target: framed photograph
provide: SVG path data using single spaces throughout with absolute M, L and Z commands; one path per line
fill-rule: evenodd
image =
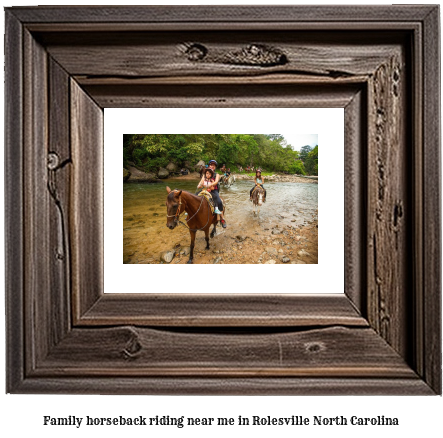
M 5 98 L 5 201 L 7 337 L 7 393 L 228 394 L 441 394 L 440 67 L 438 6 L 354 6 L 152 7 L 30 7 L 6 9 Z M 287 294 L 276 288 L 265 293 L 180 293 L 180 283 L 205 281 L 199 266 L 180 265 L 180 275 L 166 274 L 163 287 L 171 292 L 161 293 L 150 285 L 148 277 L 137 282 L 140 293 L 109 293 L 105 277 L 105 229 L 108 218 L 104 214 L 104 161 L 109 153 L 104 130 L 107 108 L 176 109 L 289 109 L 340 108 L 343 112 L 343 220 L 342 225 L 343 268 L 323 281 L 323 293 L 298 295 L 291 281 L 282 281 Z M 272 266 L 260 266 L 263 273 L 279 281 Z
M 186 275 L 190 252 L 191 229 L 189 220 L 200 211 L 201 227 L 208 224 L 208 250 L 204 230 L 196 230 L 193 264 L 213 264 L 219 280 L 212 282 L 209 270 L 204 286 L 189 281 L 181 282 L 175 293 L 208 293 L 209 283 L 211 293 L 230 294 L 258 293 L 263 294 L 325 293 L 321 279 L 333 277 L 338 290 L 344 291 L 344 110 L 340 108 L 166 108 L 133 109 L 107 108 L 104 112 L 105 137 L 104 172 L 104 250 L 105 293 L 143 293 L 153 289 L 160 293 L 171 293 L 164 280 L 169 274 Z M 204 200 L 190 196 L 199 190 L 201 163 L 209 161 L 209 152 L 221 163 L 215 171 L 220 174 L 219 193 L 225 207 L 226 228 L 210 223 Z M 194 201 L 195 210 L 182 212 L 172 228 L 167 227 L 167 186 L 181 192 Z M 260 170 L 268 197 L 261 204 L 248 201 L 254 186 L 254 173 L 251 162 Z M 273 132 L 282 131 L 285 135 L 246 134 L 257 129 Z M 115 177 L 123 166 L 127 179 L 123 182 Z M 210 134 L 220 128 L 236 134 Z M 124 157 L 114 152 L 122 149 L 122 138 L 125 138 Z M 232 177 L 224 179 L 223 164 Z M 319 186 L 319 176 L 330 183 Z M 322 152 L 317 169 L 318 147 Z M 267 269 L 271 275 L 263 275 L 263 268 Z M 187 152 L 189 143 L 195 152 Z M 293 167 L 304 173 L 294 174 Z M 124 132 L 146 132 L 133 135 Z M 199 129 L 205 133 L 192 134 Z M 269 264 L 280 265 L 270 269 Z M 301 134 L 314 131 L 318 134 Z

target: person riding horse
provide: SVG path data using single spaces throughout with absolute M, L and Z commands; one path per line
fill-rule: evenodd
M 215 181 L 213 169 L 207 168 L 206 167 L 203 177 L 201 181 L 203 181 L 203 184 L 199 183 L 198 187 L 203 187 L 208 193 L 211 192 L 212 188 L 212 183 Z
M 262 188 L 264 192 L 264 197 L 263 202 L 267 201 L 266 200 L 266 191 L 263 185 L 264 183 L 264 177 L 261 176 L 261 170 L 257 169 L 256 171 L 255 180 L 254 178 L 255 183 L 254 187 L 250 190 L 250 199 L 252 202 L 252 194 L 255 188 L 258 186 Z
M 229 183 L 228 182 L 228 180 L 231 174 L 230 168 L 227 168 L 229 169 L 225 170 L 222 182 L 225 184 Z
M 208 192 L 209 193 L 213 190 L 212 185 L 215 180 L 214 176 L 214 172 L 211 168 L 206 168 L 204 175 L 201 181 L 203 181 L 203 185 L 200 181 L 198 188 L 202 188 Z M 216 204 L 214 209 L 214 213 L 217 214 L 221 214 L 221 213 L 218 208 L 218 205 Z M 200 190 L 196 193 L 200 193 L 201 190 Z
M 214 213 L 220 214 L 221 219 L 220 220 L 222 227 L 225 228 L 227 227 L 226 222 L 224 218 L 223 211 L 223 204 L 220 198 L 219 193 L 219 189 L 220 175 L 214 172 L 217 166 L 217 162 L 214 160 L 210 160 L 208 164 L 208 168 L 206 170 L 211 169 L 213 176 L 213 180 L 205 186 L 204 183 L 206 178 L 206 172 L 199 183 L 198 188 L 203 187 L 208 187 L 211 191 L 211 195 L 217 208 Z M 196 193 L 197 195 L 201 190 Z

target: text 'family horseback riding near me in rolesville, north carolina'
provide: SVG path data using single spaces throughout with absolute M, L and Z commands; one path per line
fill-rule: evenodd
M 82 425 L 87 426 L 171 426 L 179 428 L 201 426 L 398 426 L 399 422 L 398 418 L 381 415 L 370 417 L 348 416 L 338 415 L 334 417 L 318 415 L 309 416 L 297 415 L 293 415 L 285 417 L 255 416 L 221 417 L 195 417 L 160 415 L 149 417 L 140 416 L 130 417 L 119 416 L 113 417 L 82 417 L 72 415 L 65 417 L 59 417 L 43 416 L 43 426 L 73 426 L 79 429 Z

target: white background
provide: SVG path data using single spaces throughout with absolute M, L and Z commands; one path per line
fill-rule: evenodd
M 241 436 L 252 433 L 258 437 L 267 437 L 276 434 L 281 437 L 307 436 L 341 438 L 368 437 L 372 438 L 376 434 L 381 437 L 404 436 L 439 436 L 442 432 L 441 414 L 443 410 L 442 397 L 259 397 L 249 397 L 135 396 L 0 395 L 0 432 L 4 437 L 19 436 L 54 437 L 95 437 L 104 435 L 108 437 L 121 437 L 124 433 L 133 437 L 161 436 L 194 437 L 210 437 Z M 343 415 L 375 416 L 380 414 L 399 417 L 400 427 L 310 427 L 300 428 L 278 427 L 268 427 L 245 429 L 240 427 L 184 428 L 137 428 L 131 429 L 116 427 L 108 427 L 100 429 L 75 429 L 71 427 L 42 427 L 42 415 L 63 416 L 75 415 L 80 416 L 133 416 L 138 415 L 149 416 L 162 415 L 214 417 L 236 417 L 240 414 L 244 416 L 259 415 L 287 416 L 293 414 L 309 416 L 316 415 L 330 416 Z M 0 392 L 4 390 L 4 360 L 0 366 Z M 4 330 L 4 300 L 1 300 L 0 327 Z M 29 5 L 33 2 L 14 1 L 3 5 Z M 271 3 L 258 0 L 243 0 L 241 4 Z M 0 354 L 4 358 L 4 336 L 0 336 Z M 309 2 L 305 0 L 301 4 L 325 4 L 338 2 Z M 366 4 L 390 4 L 382 1 L 365 1 Z M 1 200 L 3 198 L 3 175 L 0 175 Z M 0 264 L 2 283 L 4 285 L 4 265 Z M 356 1 L 340 0 L 340 4 L 356 4 Z M 279 0 L 278 4 L 298 4 L 296 1 L 289 2 Z M 111 0 L 93 2 L 97 4 L 112 4 Z M 45 1 L 45 4 L 60 4 L 60 1 L 54 2 Z M 148 4 L 148 2 L 139 2 L 135 1 L 130 4 Z M 3 243 L 3 233 L 0 233 L 0 243 Z M 199 2 L 187 2 L 195 5 Z M 4 166 L 0 166 L 1 173 Z
M 318 134 L 320 154 L 319 165 L 319 257 L 318 264 L 302 265 L 215 265 L 209 269 L 230 284 L 230 293 L 242 293 L 256 289 L 251 286 L 251 278 L 260 278 L 260 289 L 265 293 L 343 293 L 344 289 L 344 152 L 344 110 L 340 108 L 325 109 L 267 108 L 234 108 L 230 109 L 210 108 L 178 108 L 174 109 L 105 109 L 105 153 L 104 157 L 105 241 L 105 293 L 169 291 L 162 286 L 165 278 L 173 272 L 175 276 L 191 272 L 201 272 L 199 265 L 173 265 L 123 264 L 123 183 L 114 177 L 122 172 L 122 139 L 124 133 L 164 134 L 179 133 L 276 133 Z M 196 288 L 193 282 L 181 284 L 180 293 L 198 293 L 203 291 Z M 226 293 L 224 287 L 214 293 Z M 223 233 L 215 239 L 228 238 Z M 325 279 L 329 279 L 329 283 L 325 288 Z M 146 285 L 145 291 L 141 285 Z

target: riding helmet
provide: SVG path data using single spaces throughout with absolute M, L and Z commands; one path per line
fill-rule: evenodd
M 208 163 L 209 166 L 211 163 L 215 163 L 216 167 L 218 166 L 218 162 L 217 164 L 216 160 L 210 160 Z

